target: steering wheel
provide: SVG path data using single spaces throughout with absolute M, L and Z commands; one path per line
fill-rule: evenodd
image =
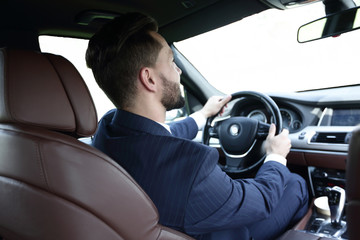
M 216 115 L 207 119 L 207 120 L 203 133 L 203 143 L 209 145 L 210 138 L 218 138 L 221 148 L 225 155 L 227 161 L 223 164 L 219 163 L 219 164 L 223 171 L 232 174 L 246 174 L 257 168 L 264 160 L 266 156 L 265 150 L 262 146 L 268 134 L 270 126 L 271 125 L 251 118 L 235 116 L 217 121 L 214 121 Z M 276 126 L 276 134 L 279 134 L 282 129 L 282 119 L 280 111 L 275 102 L 268 96 L 259 92 L 249 91 L 242 91 L 232 94 L 232 101 L 236 99 L 243 98 L 245 99 L 250 97 L 259 100 L 266 108 L 271 115 L 273 121 Z

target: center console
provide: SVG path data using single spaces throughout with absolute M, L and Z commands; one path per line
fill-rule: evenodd
M 318 197 L 325 196 L 326 194 L 326 189 L 327 187 L 331 187 L 338 186 L 344 189 L 345 189 L 345 171 L 330 169 L 311 167 L 309 167 L 308 170 L 310 182 L 310 185 L 313 196 Z
M 309 168 L 309 177 L 311 185 L 311 190 L 315 199 L 312 213 L 305 226 L 304 231 L 321 237 L 325 237 L 331 239 L 348 239 L 346 228 L 345 197 L 345 172 L 338 170 L 310 167 Z
M 335 239 L 340 240 L 348 240 L 345 204 L 346 206 L 345 191 L 345 171 L 314 167 L 308 167 L 308 171 L 312 196 L 313 200 L 307 213 L 299 223 L 293 228 L 284 233 L 278 240 L 316 240 L 320 239 L 325 240 L 331 240 Z

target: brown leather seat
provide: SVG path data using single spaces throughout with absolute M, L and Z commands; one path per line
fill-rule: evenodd
M 360 233 L 360 128 L 357 128 L 353 133 L 349 146 L 346 174 L 346 185 L 347 201 L 348 201 L 346 210 L 347 218 L 347 226 L 348 230 L 349 238 L 351 240 L 359 239 Z
M 71 63 L 62 57 L 30 51 L 0 49 L 0 204 L 0 235 L 5 239 L 79 239 L 83 240 L 116 239 L 191 239 L 184 234 L 159 225 L 157 209 L 149 198 L 126 171 L 104 154 L 90 146 L 78 141 L 75 136 L 91 136 L 97 128 L 97 118 L 93 102 L 87 88 L 79 74 Z

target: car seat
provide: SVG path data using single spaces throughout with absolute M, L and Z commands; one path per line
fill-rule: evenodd
M 346 209 L 347 225 L 349 239 L 359 239 L 360 233 L 360 189 L 359 185 L 360 181 L 360 127 L 359 127 L 353 131 L 351 139 L 349 145 L 348 157 L 346 169 L 346 183 L 347 205 Z
M 106 155 L 91 146 L 79 141 L 77 137 L 85 137 L 93 135 L 97 127 L 97 116 L 91 96 L 81 76 L 69 61 L 60 56 L 33 51 L 2 48 L 0 52 L 0 211 L 0 236 L 7 240 L 16 239 L 52 240 L 61 239 L 79 239 L 83 240 L 100 239 L 112 240 L 127 239 L 145 240 L 150 239 L 192 239 L 186 235 L 158 224 L 159 217 L 156 207 L 146 194 L 126 171 Z

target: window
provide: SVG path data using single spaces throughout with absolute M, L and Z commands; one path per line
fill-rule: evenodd
M 360 51 L 360 29 L 334 38 L 329 38 L 301 44 L 297 42 L 297 31 L 300 26 L 321 17 L 325 16 L 325 10 L 322 1 L 301 7 L 285 10 L 270 9 L 248 17 L 229 25 L 174 44 L 177 48 L 201 73 L 214 87 L 225 93 L 231 93 L 243 90 L 253 90 L 263 92 L 290 92 L 347 85 L 358 84 L 358 66 Z

